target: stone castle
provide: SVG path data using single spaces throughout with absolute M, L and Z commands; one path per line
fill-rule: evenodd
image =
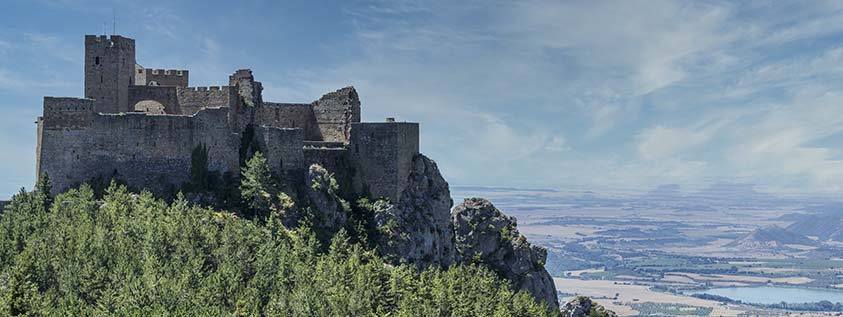
M 54 191 L 61 191 L 99 177 L 105 179 L 118 178 L 135 187 L 161 192 L 188 182 L 192 150 L 202 144 L 208 148 L 209 170 L 238 177 L 245 152 L 262 151 L 274 173 L 287 174 L 305 170 L 310 164 L 317 163 L 334 173 L 338 180 L 357 194 L 396 200 L 406 186 L 413 159 L 419 152 L 419 123 L 396 122 L 392 118 L 382 122 L 362 122 L 360 101 L 354 87 L 348 87 L 326 94 L 310 104 L 265 102 L 262 98 L 262 86 L 248 69 L 237 70 L 229 77 L 227 86 L 189 87 L 189 70 L 147 69 L 137 63 L 134 39 L 116 35 L 106 36 L 85 35 L 84 98 L 44 97 L 43 116 L 37 119 L 37 176 L 46 173 L 52 178 Z

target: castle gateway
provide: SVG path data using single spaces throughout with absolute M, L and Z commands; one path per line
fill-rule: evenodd
M 135 40 L 117 35 L 107 36 L 85 35 L 84 98 L 44 97 L 43 116 L 38 118 L 36 175 L 49 174 L 58 193 L 96 178 L 106 179 L 118 178 L 135 187 L 161 192 L 188 182 L 192 150 L 201 144 L 208 148 L 209 170 L 238 177 L 245 153 L 260 151 L 265 155 L 274 173 L 294 175 L 315 163 L 322 165 L 358 194 L 396 200 L 406 186 L 412 160 L 419 152 L 419 129 L 417 123 L 393 122 L 361 122 L 360 102 L 354 87 L 347 87 L 327 94 L 309 104 L 263 102 L 261 83 L 255 80 L 250 70 L 238 70 L 230 76 L 226 86 L 190 87 L 188 70 L 147 69 L 138 64 L 135 57 Z

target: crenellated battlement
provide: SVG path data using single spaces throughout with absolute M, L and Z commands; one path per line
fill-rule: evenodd
M 134 48 L 134 40 L 129 38 L 123 37 L 119 35 L 111 35 L 110 37 L 105 35 L 86 35 L 85 40 L 86 44 L 94 44 L 106 48 Z
M 227 90 L 231 88 L 230 86 L 205 86 L 203 87 L 186 87 L 180 88 L 187 91 L 216 91 Z
M 165 69 L 147 69 L 148 73 L 155 75 L 179 76 L 185 76 L 188 74 L 188 70 Z

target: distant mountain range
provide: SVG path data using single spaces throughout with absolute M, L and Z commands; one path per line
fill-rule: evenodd
M 803 217 L 786 228 L 789 229 L 787 230 L 807 236 L 817 237 L 820 241 L 834 241 L 843 242 L 843 213 L 823 213 L 821 214 L 811 215 Z
M 821 213 L 843 211 L 843 202 L 826 197 L 781 197 L 756 190 L 754 184 L 716 183 L 698 190 L 684 190 L 680 185 L 672 184 L 661 185 L 644 192 L 632 190 L 608 190 L 604 191 L 548 189 L 535 188 L 529 189 L 506 187 L 458 186 L 451 187 L 455 201 L 470 197 L 495 197 L 496 203 L 516 212 L 533 212 L 539 210 L 553 211 L 562 208 L 592 208 L 596 207 L 621 208 L 628 211 L 655 209 L 668 210 L 696 214 L 732 210 L 757 210 L 761 212 L 779 208 L 791 208 L 802 205 L 804 213 L 789 215 L 789 219 L 780 219 L 786 221 L 796 221 L 815 213 Z
M 819 243 L 801 234 L 793 232 L 777 226 L 770 226 L 757 229 L 741 237 L 725 246 L 749 250 L 781 250 L 790 249 L 789 245 L 815 246 Z

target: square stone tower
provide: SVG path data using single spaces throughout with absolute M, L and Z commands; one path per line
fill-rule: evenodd
M 112 113 L 127 112 L 131 111 L 128 104 L 129 86 L 134 85 L 135 77 L 135 40 L 114 34 L 109 38 L 105 36 L 85 35 L 85 98 L 95 99 L 94 108 L 95 112 Z

